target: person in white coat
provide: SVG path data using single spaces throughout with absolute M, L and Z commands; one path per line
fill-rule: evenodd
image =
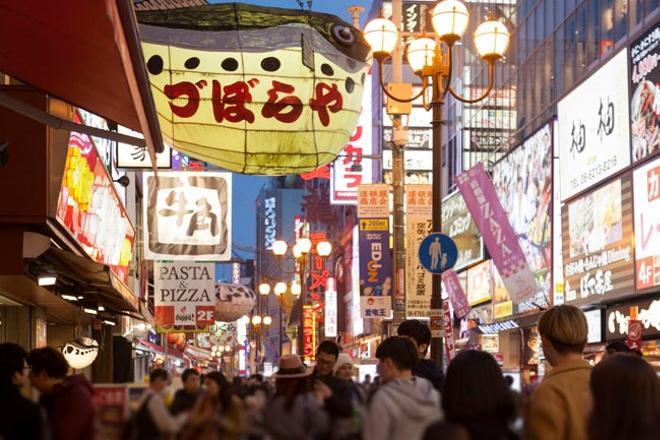
M 380 344 L 376 352 L 380 377 L 383 384 L 372 396 L 366 408 L 363 429 L 363 440 L 412 440 L 421 438 L 427 426 L 443 417 L 440 406 L 440 396 L 429 380 L 413 376 L 412 370 L 418 359 L 417 349 L 412 341 L 408 338 L 397 336 L 393 336 L 388 338 Z

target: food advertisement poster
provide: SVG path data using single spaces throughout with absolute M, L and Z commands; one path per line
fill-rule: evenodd
M 614 180 L 579 198 L 564 206 L 562 212 L 564 276 L 565 299 L 567 303 L 576 303 L 592 302 L 632 293 L 634 286 L 634 258 L 632 222 L 632 193 L 630 173 L 621 178 Z
M 660 157 L 634 170 L 633 175 L 635 242 L 636 288 L 640 290 L 651 288 L 660 285 Z
M 552 185 L 552 124 L 547 124 L 518 147 L 514 149 L 493 167 L 493 181 L 499 199 L 508 215 L 511 225 L 537 283 L 542 289 L 523 302 L 514 304 L 517 314 L 539 306 L 547 308 L 552 281 L 552 200 L 553 196 Z
M 657 24 L 644 34 L 630 46 L 630 88 L 631 92 L 630 109 L 630 120 L 633 162 L 660 152 L 660 23 Z

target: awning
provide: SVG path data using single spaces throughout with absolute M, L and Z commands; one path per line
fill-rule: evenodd
M 172 347 L 168 347 L 167 350 L 163 347 L 159 345 L 155 344 L 143 339 L 138 339 L 136 349 L 139 349 L 153 352 L 178 358 L 182 360 L 184 359 L 183 353 L 176 349 Z
M 52 246 L 43 256 L 44 260 L 53 266 L 57 272 L 76 280 L 83 290 L 86 296 L 96 295 L 98 302 L 109 308 L 119 311 L 139 312 L 138 299 L 128 287 L 111 272 L 108 266 L 96 262 L 87 257 L 79 256 Z
M 42 90 L 55 97 L 142 133 L 151 152 L 163 150 L 163 143 L 148 80 L 131 0 L 78 1 L 74 0 L 45 1 L 39 0 L 0 0 L 0 71 Z

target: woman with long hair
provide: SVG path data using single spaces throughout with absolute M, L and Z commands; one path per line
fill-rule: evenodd
M 242 402 L 232 392 L 232 386 L 223 374 L 217 370 L 206 375 L 205 380 L 206 393 L 196 404 L 190 415 L 189 422 L 183 436 L 184 439 L 202 439 L 206 440 L 223 439 L 239 439 L 241 434 L 245 432 L 245 423 Z
M 660 381 L 651 365 L 635 353 L 617 353 L 607 357 L 593 368 L 590 379 L 590 389 L 593 400 L 593 408 L 589 418 L 588 427 L 589 440 L 631 439 L 640 440 L 657 439 L 660 434 Z
M 445 420 L 432 425 L 427 429 L 424 439 L 435 439 L 505 440 L 517 438 L 510 428 L 515 416 L 515 406 L 513 396 L 507 385 L 501 370 L 494 358 L 489 353 L 473 350 L 460 352 L 449 364 L 444 382 L 441 399 Z
M 317 438 L 327 432 L 329 421 L 328 416 L 323 408 L 323 403 L 329 392 L 328 388 L 321 383 L 313 384 L 311 379 L 312 369 L 305 367 L 297 355 L 285 355 L 280 359 L 278 372 L 274 376 L 276 380 L 276 389 L 275 394 L 267 406 L 264 415 L 265 430 L 271 435 L 274 440 L 309 440 Z

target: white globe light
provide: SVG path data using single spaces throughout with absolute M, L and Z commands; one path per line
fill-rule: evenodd
M 275 286 L 274 291 L 275 294 L 279 296 L 285 293 L 287 289 L 287 287 L 286 283 L 282 282 L 278 282 Z
M 474 39 L 475 45 L 481 57 L 485 60 L 490 61 L 494 61 L 502 57 L 508 48 L 509 42 L 509 32 L 505 25 L 498 21 L 492 20 L 485 22 L 478 26 L 474 34 Z
M 467 27 L 469 18 L 469 14 L 464 4 L 458 0 L 444 0 L 437 4 L 432 13 L 432 22 L 435 32 L 439 35 L 441 39 L 449 44 L 452 44 L 463 36 Z
M 429 38 L 419 38 L 410 42 L 407 48 L 407 56 L 408 62 L 414 72 L 421 72 L 424 67 L 432 65 L 437 45 L 435 41 Z
M 318 255 L 322 257 L 328 257 L 332 252 L 332 245 L 330 242 L 326 241 L 322 241 L 318 243 L 316 247 Z
M 302 257 L 303 255 L 302 251 L 301 250 L 301 246 L 297 243 L 293 246 L 292 251 L 293 255 L 295 259 L 298 259 Z
M 277 256 L 281 256 L 285 255 L 287 250 L 288 246 L 286 242 L 282 240 L 276 240 L 272 245 L 272 249 L 273 253 Z
M 261 324 L 262 320 L 261 316 L 259 315 L 255 315 L 254 317 L 253 315 L 252 321 L 251 321 L 254 326 Z
M 271 324 L 272 322 L 272 318 L 269 316 L 265 316 L 263 319 L 263 324 L 267 326 Z
M 259 286 L 259 293 L 262 295 L 268 295 L 270 292 L 270 285 L 266 283 L 261 283 Z
M 227 352 L 231 351 L 231 346 L 229 345 L 225 345 L 224 348 L 225 351 Z
M 362 34 L 375 54 L 390 54 L 394 49 L 399 38 L 399 33 L 395 24 L 390 20 L 382 18 L 378 18 L 369 22 L 366 26 Z
M 301 294 L 302 290 L 301 285 L 297 282 L 296 282 L 291 285 L 291 292 L 294 296 L 298 296 Z
M 303 254 L 307 254 L 311 251 L 312 244 L 311 240 L 309 238 L 303 237 L 304 238 L 299 238 L 296 243 L 299 247 L 301 253 Z

